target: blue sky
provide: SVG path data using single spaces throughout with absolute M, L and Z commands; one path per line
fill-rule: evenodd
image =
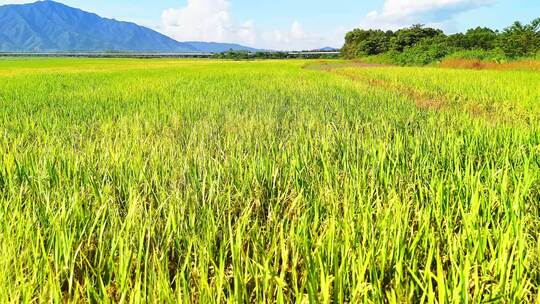
M 285 49 L 307 49 L 328 46 L 340 46 L 347 31 L 357 27 L 368 28 L 394 29 L 417 23 L 421 23 L 444 29 L 448 32 L 463 31 L 470 27 L 485 26 L 501 29 L 517 20 L 527 22 L 540 16 L 540 0 L 348 0 L 150 0 L 57 0 L 62 3 L 96 13 L 102 16 L 125 21 L 133 21 L 149 27 L 182 41 L 193 40 L 228 42 L 234 42 L 262 48 Z M 32 2 L 25 0 L 0 0 L 0 4 Z

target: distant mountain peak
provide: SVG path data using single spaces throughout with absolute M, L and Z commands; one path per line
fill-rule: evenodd
M 241 50 L 254 50 L 250 48 L 235 44 L 188 42 L 179 42 L 153 30 L 133 23 L 104 18 L 97 15 L 50 0 L 43 0 L 27 4 L 13 4 L 0 6 L 0 51 L 19 52 L 53 52 L 88 51 L 92 52 L 105 51 L 154 52 L 222 52 L 230 49 Z
M 41 0 L 32 3 L 18 4 L 11 4 L 14 5 L 29 6 L 42 7 L 55 8 L 68 9 L 81 10 L 79 9 L 70 7 L 62 3 L 51 0 Z

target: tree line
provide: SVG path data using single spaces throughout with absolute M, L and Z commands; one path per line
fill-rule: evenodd
M 348 33 L 345 38 L 345 44 L 342 50 L 344 56 L 350 58 L 367 57 L 375 60 L 398 64 L 427 64 L 447 58 L 457 58 L 502 61 L 526 57 L 540 56 L 540 17 L 527 24 L 517 22 L 501 31 L 495 30 L 485 27 L 479 27 L 470 29 L 464 33 L 459 33 L 447 35 L 441 30 L 428 27 L 420 24 L 394 31 L 356 29 Z
M 301 53 L 295 53 L 279 51 L 259 51 L 255 52 L 243 51 L 236 51 L 230 50 L 230 51 L 221 53 L 217 53 L 212 56 L 212 58 L 219 59 L 245 60 L 266 59 L 296 59 L 300 58 L 309 59 L 332 59 L 339 58 L 339 55 L 331 54 L 326 54 L 322 53 L 317 55 L 306 55 Z

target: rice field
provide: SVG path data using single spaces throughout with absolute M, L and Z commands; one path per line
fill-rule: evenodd
M 0 63 L 0 303 L 88 302 L 157 303 L 540 303 L 540 73 L 531 71 L 503 71 L 355 66 L 340 62 L 167 60 L 96 59 L 2 59 Z M 306 68 L 324 64 L 332 68 Z

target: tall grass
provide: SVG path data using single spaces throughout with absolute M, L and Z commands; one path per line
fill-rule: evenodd
M 540 204 L 540 136 L 538 125 L 493 123 L 461 111 L 435 111 L 418 107 L 408 97 L 395 90 L 339 74 L 302 69 L 302 61 L 230 62 L 211 61 L 49 60 L 43 61 L 0 61 L 0 269 L 0 302 L 270 302 L 429 303 L 532 302 L 540 300 Z M 511 101 L 533 115 L 534 92 L 517 79 L 537 76 L 506 73 L 485 75 L 496 97 L 515 96 Z M 411 86 L 431 85 L 446 69 L 411 72 Z M 467 86 L 484 84 L 483 78 L 449 79 L 462 85 L 462 95 L 478 98 Z M 398 69 L 348 71 L 375 77 L 393 77 Z M 497 82 L 498 77 L 507 77 L 508 82 Z
M 476 59 L 447 59 L 443 60 L 440 64 L 441 67 L 450 68 L 473 69 L 480 70 L 490 69 L 488 70 L 510 70 L 533 71 L 537 72 L 540 71 L 540 58 L 538 59 L 521 60 L 502 63 L 485 61 Z
M 493 118 L 497 120 L 510 121 L 515 125 L 524 124 L 531 126 L 537 125 L 540 112 L 538 105 L 540 98 L 540 75 L 533 71 L 502 71 L 486 70 L 478 71 L 432 68 L 399 67 L 380 67 L 376 68 L 355 69 L 351 68 L 340 68 L 333 72 L 337 74 L 379 86 L 391 88 L 399 92 L 405 91 L 424 98 L 437 99 L 444 101 L 447 107 L 456 110 L 452 115 L 458 115 L 468 109 L 479 114 Z

